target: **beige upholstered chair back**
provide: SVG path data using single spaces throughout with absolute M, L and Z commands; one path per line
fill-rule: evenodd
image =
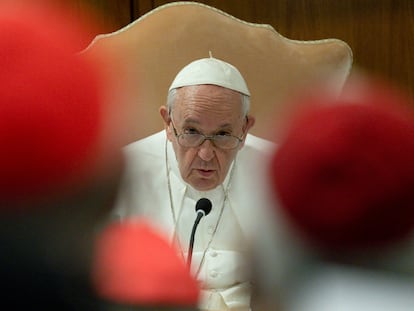
M 168 88 L 174 77 L 181 68 L 195 59 L 209 57 L 209 51 L 217 58 L 224 60 L 236 66 L 244 76 L 252 94 L 251 103 L 251 112 L 256 118 L 256 124 L 251 132 L 264 138 L 274 139 L 268 129 L 279 121 L 290 96 L 303 87 L 316 82 L 325 84 L 334 92 L 339 93 L 350 72 L 352 61 L 352 51 L 346 43 L 337 39 L 330 39 L 314 41 L 298 41 L 285 38 L 268 25 L 253 24 L 238 19 L 212 7 L 193 2 L 176 2 L 159 7 L 123 28 L 115 32 L 97 36 L 82 54 L 91 56 L 102 51 L 116 57 L 119 63 L 112 68 L 111 74 L 126 84 L 127 95 L 113 100 L 119 100 L 117 105 L 130 109 L 124 123 L 127 134 L 126 142 L 130 142 L 161 130 L 163 126 L 158 111 L 159 106 L 165 104 Z

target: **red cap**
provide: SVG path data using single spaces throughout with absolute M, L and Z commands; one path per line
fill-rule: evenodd
M 97 159 L 96 147 L 102 125 L 101 114 L 100 81 L 97 68 L 91 63 L 75 55 L 80 48 L 80 39 L 84 35 L 81 29 L 73 26 L 78 24 L 60 11 L 38 5 L 38 7 L 18 4 L 1 5 L 0 12 L 0 142 L 1 147 L 0 160 L 0 199 L 9 202 L 29 200 L 35 196 L 52 195 L 73 184 L 82 181 L 93 162 Z
M 110 225 L 104 230 L 97 240 L 93 273 L 93 279 L 98 295 L 106 300 L 122 304 L 140 306 L 197 306 L 199 295 L 199 289 L 197 281 L 192 277 L 183 260 L 179 257 L 176 249 L 165 240 L 146 222 L 141 219 L 132 219 L 125 222 Z
M 399 96 L 395 96 L 381 85 L 381 90 L 374 87 L 365 88 L 360 97 L 348 102 L 314 98 L 303 104 L 311 108 L 299 114 L 294 118 L 283 142 L 272 160 L 271 173 L 274 188 L 287 214 L 302 232 L 313 242 L 329 249 L 352 249 L 383 245 L 401 239 L 411 232 L 414 226 L 414 114 L 404 106 Z

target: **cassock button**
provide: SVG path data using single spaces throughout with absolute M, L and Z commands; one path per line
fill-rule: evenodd
M 218 276 L 218 272 L 214 270 L 213 269 L 210 273 L 210 276 L 214 278 L 216 278 Z

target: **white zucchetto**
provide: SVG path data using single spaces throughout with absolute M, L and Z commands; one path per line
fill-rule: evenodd
M 211 57 L 208 58 L 198 59 L 185 66 L 177 75 L 171 85 L 169 91 L 176 88 L 193 85 L 210 84 L 220 86 L 239 92 L 248 96 L 250 95 L 246 82 L 237 68 L 230 64 L 221 60 Z

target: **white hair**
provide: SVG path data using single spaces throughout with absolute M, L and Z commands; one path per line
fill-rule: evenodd
M 250 96 L 240 93 L 241 97 L 241 100 L 243 117 L 246 117 L 250 110 Z M 167 100 L 167 104 L 168 112 L 171 113 L 176 98 L 177 88 L 173 88 L 175 89 L 171 89 L 168 93 Z

